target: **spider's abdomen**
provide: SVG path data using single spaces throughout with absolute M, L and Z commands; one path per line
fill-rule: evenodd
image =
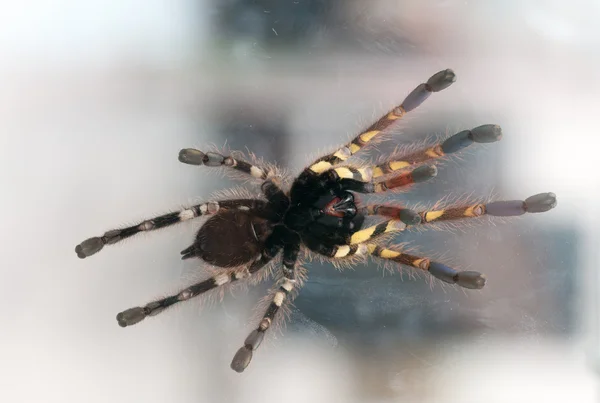
M 200 229 L 192 246 L 194 255 L 204 260 L 208 263 L 220 267 L 232 267 L 244 264 L 253 260 L 260 254 L 266 240 L 273 230 L 272 226 L 267 220 L 252 214 L 251 210 L 232 209 L 219 211 L 216 215 L 210 218 Z

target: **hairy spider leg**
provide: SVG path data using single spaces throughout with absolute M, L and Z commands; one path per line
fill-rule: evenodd
M 418 213 L 418 219 L 413 216 L 414 211 L 399 207 L 376 205 L 368 205 L 361 208 L 361 213 L 368 215 L 381 215 L 392 217 L 391 219 L 355 232 L 348 239 L 348 244 L 360 244 L 375 238 L 385 233 L 403 231 L 413 225 L 424 224 L 439 221 L 446 221 L 467 218 L 474 218 L 486 215 L 507 217 L 521 215 L 527 212 L 532 213 L 538 213 L 548 211 L 556 206 L 556 197 L 554 193 L 547 192 L 534 195 L 525 200 L 497 201 L 486 204 L 476 204 L 452 207 L 447 209 L 424 211 Z M 413 223 L 405 223 L 413 217 Z
M 300 238 L 296 235 L 290 234 L 292 239 L 290 243 L 285 243 L 283 251 L 283 281 L 276 291 L 274 292 L 273 297 L 262 318 L 257 328 L 250 333 L 245 340 L 243 345 L 236 353 L 231 363 L 231 368 L 239 373 L 243 372 L 250 362 L 253 355 L 253 351 L 257 350 L 263 339 L 266 331 L 270 328 L 277 313 L 289 295 L 297 285 L 296 272 L 296 263 L 300 248 Z
M 456 284 L 462 287 L 472 289 L 480 289 L 484 287 L 486 280 L 484 275 L 476 271 L 458 271 L 442 263 L 431 261 L 427 258 L 407 254 L 395 248 L 382 247 L 374 243 L 368 243 L 367 248 L 368 254 L 383 259 L 393 261 L 400 264 L 413 267 L 421 270 L 447 283 Z
M 330 181 L 339 182 L 342 190 L 349 190 L 361 193 L 382 193 L 390 190 L 409 186 L 413 184 L 426 181 L 433 178 L 437 175 L 437 169 L 435 165 L 424 165 L 411 170 L 386 179 L 382 181 L 375 181 L 370 177 L 364 176 L 360 177 L 357 175 L 351 178 L 348 176 L 340 176 L 338 172 L 342 169 L 348 169 L 345 167 L 341 167 L 329 170 L 322 174 Z
M 402 170 L 427 161 L 441 158 L 449 154 L 455 153 L 474 143 L 492 143 L 500 140 L 502 136 L 502 132 L 500 126 L 491 124 L 486 124 L 470 130 L 464 130 L 453 135 L 442 142 L 415 152 L 397 159 L 390 160 L 376 166 L 372 167 L 372 173 L 375 178 L 391 173 L 398 170 Z
M 366 216 L 370 216 L 374 215 L 387 217 L 402 221 L 408 225 L 424 224 L 433 222 L 466 218 L 478 217 L 485 214 L 493 216 L 500 216 L 504 217 L 521 215 L 527 212 L 534 213 L 548 211 L 556 206 L 556 195 L 550 192 L 533 195 L 525 200 L 495 201 L 484 204 L 480 203 L 460 206 L 455 206 L 445 209 L 423 211 L 416 213 L 414 211 L 398 205 L 382 204 L 370 204 L 364 205 L 359 208 L 359 212 Z
M 360 230 L 355 232 L 347 238 L 347 243 L 351 245 L 363 243 L 367 241 L 375 238 L 386 233 L 404 231 L 408 225 L 398 219 L 392 219 L 377 224 Z
M 279 247 L 270 248 L 271 255 L 268 259 L 258 258 L 250 267 L 242 270 L 231 270 L 217 274 L 205 280 L 184 289 L 177 294 L 151 302 L 142 307 L 134 307 L 117 314 L 116 318 L 120 327 L 127 327 L 138 323 L 148 316 L 155 316 L 169 307 L 177 303 L 185 301 L 221 286 L 249 277 L 257 272 L 267 264 L 278 251 Z
M 451 208 L 418 212 L 421 218 L 421 223 L 424 224 L 441 221 L 446 221 L 464 218 L 473 218 L 485 215 L 504 217 L 517 216 L 527 213 L 538 213 L 545 212 L 555 207 L 557 203 L 555 194 L 550 192 L 538 194 L 531 196 L 524 200 L 493 201 L 493 202 L 451 207 Z
M 431 262 L 428 258 L 407 254 L 399 250 L 378 245 L 374 243 L 360 243 L 349 245 L 337 245 L 332 248 L 310 248 L 316 252 L 332 258 L 345 258 L 355 255 L 369 255 L 419 269 L 445 282 L 453 284 L 457 284 L 465 288 L 476 289 L 484 288 L 485 282 L 485 276 L 478 272 L 474 271 L 458 271 L 438 262 Z
M 437 168 L 433 165 L 423 165 L 407 171 L 410 167 L 457 152 L 474 143 L 490 143 L 500 140 L 502 136 L 501 127 L 489 124 L 480 126 L 471 130 L 464 130 L 450 137 L 442 142 L 398 159 L 390 160 L 376 166 L 363 168 L 361 172 L 365 172 L 370 175 L 348 174 L 349 168 L 345 167 L 332 168 L 324 173 L 333 180 L 340 179 L 343 189 L 364 193 L 381 193 L 390 190 L 407 186 L 434 178 L 437 174 Z M 406 171 L 380 182 L 372 180 L 396 171 Z
M 264 168 L 252 164 L 237 158 L 226 156 L 216 152 L 209 152 L 205 153 L 199 150 L 191 148 L 182 149 L 179 154 L 179 161 L 186 164 L 195 165 L 203 165 L 211 167 L 226 167 L 231 168 L 249 175 L 254 178 L 264 180 L 274 175 L 274 173 Z
M 319 174 L 328 170 L 334 165 L 346 160 L 365 146 L 383 131 L 399 119 L 403 117 L 406 112 L 410 112 L 421 104 L 434 92 L 438 92 L 446 88 L 456 81 L 456 77 L 454 73 L 451 69 L 446 69 L 435 74 L 425 83 L 419 85 L 406 97 L 402 103 L 383 116 L 364 131 L 355 137 L 352 141 L 331 154 L 322 157 L 317 160 L 311 165 L 307 169 L 316 174 Z
M 114 244 L 141 232 L 153 231 L 186 221 L 197 217 L 216 214 L 221 209 L 245 207 L 259 211 L 264 210 L 266 214 L 267 202 L 261 200 L 249 199 L 240 199 L 236 200 L 214 201 L 190 206 L 178 211 L 158 216 L 126 228 L 109 230 L 99 237 L 93 237 L 86 240 L 76 246 L 75 251 L 80 259 L 88 257 L 100 251 L 106 244 Z

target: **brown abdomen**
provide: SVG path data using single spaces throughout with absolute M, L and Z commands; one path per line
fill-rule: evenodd
M 251 211 L 234 209 L 235 210 L 222 210 L 208 220 L 200 229 L 196 237 L 195 247 L 196 255 L 212 265 L 223 267 L 230 267 L 242 265 L 253 261 L 260 253 L 264 246 L 265 241 L 272 231 L 272 227 L 268 221 L 252 214 Z

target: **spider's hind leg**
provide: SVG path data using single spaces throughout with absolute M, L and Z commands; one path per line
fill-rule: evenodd
M 161 312 L 165 309 L 179 302 L 185 301 L 218 287 L 252 276 L 268 264 L 277 254 L 281 247 L 277 239 L 273 239 L 261 252 L 261 256 L 252 263 L 248 268 L 241 270 L 230 270 L 215 275 L 205 280 L 186 288 L 178 293 L 149 303 L 142 307 L 136 307 L 125 310 L 117 315 L 117 320 L 120 326 L 124 327 L 133 325 L 141 321 L 148 316 L 154 316 Z
M 231 200 L 208 202 L 185 208 L 179 211 L 158 216 L 129 227 L 118 229 L 109 230 L 99 237 L 93 237 L 86 240 L 76 246 L 75 251 L 79 258 L 83 259 L 93 255 L 102 250 L 105 245 L 114 244 L 141 232 L 152 231 L 160 229 L 201 216 L 216 214 L 222 208 L 233 208 L 244 207 L 256 209 L 264 209 L 266 205 L 265 201 L 252 199 L 239 199 L 237 200 Z
M 298 281 L 296 267 L 300 246 L 300 239 L 297 235 L 290 233 L 286 233 L 286 243 L 283 250 L 283 269 L 282 267 L 283 280 L 274 293 L 272 299 L 263 315 L 258 327 L 251 332 L 244 341 L 244 345 L 237 351 L 231 363 L 231 368 L 235 371 L 239 373 L 243 372 L 250 362 L 254 351 L 257 350 L 263 339 L 266 331 L 270 328 L 276 315 L 290 295 L 298 286 Z
M 83 259 L 92 255 L 102 250 L 105 245 L 114 244 L 122 240 L 130 237 L 140 232 L 153 231 L 204 215 L 217 213 L 220 206 L 218 202 L 208 202 L 185 208 L 179 211 L 158 216 L 129 227 L 107 231 L 102 236 L 89 238 L 76 246 L 75 251 L 79 258 Z
M 396 262 L 402 265 L 410 266 L 421 270 L 427 272 L 434 277 L 451 284 L 456 284 L 464 288 L 475 289 L 479 289 L 483 288 L 486 282 L 486 276 L 476 271 L 458 271 L 442 263 L 430 261 L 428 258 L 411 255 L 398 250 L 383 247 L 373 243 L 368 243 L 367 248 L 369 254 L 378 258 Z
M 148 316 L 154 316 L 161 312 L 165 309 L 179 302 L 185 301 L 218 287 L 250 276 L 252 273 L 247 269 L 243 271 L 231 271 L 218 274 L 208 279 L 193 285 L 181 291 L 177 294 L 169 296 L 165 298 L 151 302 L 142 307 L 136 307 L 128 309 L 118 314 L 116 318 L 120 327 L 126 327 L 138 323 Z

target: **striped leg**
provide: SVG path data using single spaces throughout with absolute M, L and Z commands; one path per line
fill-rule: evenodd
M 401 221 L 407 225 L 415 225 L 421 223 L 421 216 L 417 212 L 403 207 L 378 204 L 370 204 L 360 208 L 359 213 L 366 216 L 371 215 L 375 215 L 387 217 Z
M 143 307 L 136 307 L 128 309 L 118 314 L 116 318 L 121 327 L 126 327 L 138 323 L 148 316 L 154 316 L 161 312 L 165 309 L 179 302 L 185 301 L 225 284 L 236 281 L 240 279 L 248 277 L 250 274 L 249 269 L 244 271 L 220 273 L 210 278 L 187 288 L 176 294 L 147 304 Z
M 364 177 L 360 179 L 355 179 L 358 175 L 353 178 L 344 178 L 338 179 L 337 172 L 338 168 L 332 170 L 325 173 L 329 176 L 329 180 L 339 180 L 342 189 L 346 190 L 355 191 L 361 193 L 381 193 L 398 188 L 409 186 L 413 184 L 426 181 L 437 176 L 437 168 L 433 165 L 426 165 L 420 166 L 410 171 L 406 172 L 400 174 L 379 182 L 369 181 L 364 181 Z
M 317 160 L 308 168 L 312 173 L 319 174 L 328 170 L 334 165 L 346 160 L 370 142 L 379 134 L 386 129 L 397 120 L 403 117 L 406 112 L 409 112 L 416 108 L 428 98 L 432 92 L 438 92 L 448 87 L 456 80 L 454 72 L 449 69 L 434 74 L 427 82 L 419 85 L 409 94 L 401 104 L 393 109 L 364 131 L 357 136 L 349 143 L 336 151 Z
M 236 353 L 231 363 L 231 368 L 239 373 L 243 372 L 250 362 L 254 351 L 258 348 L 262 341 L 266 331 L 270 328 L 277 313 L 287 298 L 289 294 L 293 291 L 297 284 L 295 264 L 296 264 L 300 246 L 299 242 L 285 244 L 283 255 L 283 281 L 274 294 L 272 299 L 257 328 L 251 332 L 245 340 L 243 345 Z
M 228 167 L 247 174 L 255 178 L 263 180 L 274 175 L 274 173 L 260 167 L 251 164 L 245 161 L 229 156 L 225 156 L 219 153 L 213 152 L 202 153 L 202 151 L 195 149 L 190 148 L 186 149 L 182 149 L 179 154 L 179 160 L 180 162 L 192 165 L 203 165 L 211 167 Z
M 557 203 L 556 196 L 553 192 L 537 194 L 528 198 L 524 201 L 520 200 L 502 201 L 497 201 L 485 204 L 477 204 L 453 207 L 452 208 L 419 212 L 422 224 L 434 222 L 454 220 L 462 218 L 470 218 L 479 217 L 485 215 L 504 217 L 517 216 L 527 213 L 534 213 L 545 212 L 555 207 Z
M 136 307 L 128 309 L 120 313 L 116 317 L 118 324 L 122 327 L 127 327 L 138 323 L 148 316 L 155 316 L 167 308 L 179 302 L 185 301 L 216 288 L 251 276 L 267 264 L 273 258 L 271 258 L 261 260 L 260 258 L 251 265 L 250 268 L 239 271 L 231 271 L 220 273 L 203 281 L 193 285 L 181 291 L 177 294 L 149 303 L 142 307 Z
M 407 225 L 403 221 L 396 219 L 391 219 L 355 232 L 351 235 L 347 242 L 351 245 L 361 244 L 368 241 L 373 239 L 385 233 L 395 232 L 399 231 L 403 231 Z
M 391 160 L 372 168 L 373 176 L 375 178 L 394 172 L 398 170 L 402 170 L 414 165 L 423 163 L 430 160 L 437 159 L 449 154 L 457 152 L 466 147 L 474 143 L 489 143 L 499 141 L 503 135 L 499 126 L 489 124 L 477 127 L 471 130 L 464 130 L 448 138 L 444 141 L 433 146 L 413 153 L 396 160 Z
M 462 287 L 472 289 L 480 289 L 484 287 L 486 280 L 484 275 L 475 271 L 458 271 L 450 267 L 438 262 L 431 262 L 428 258 L 416 256 L 404 253 L 400 251 L 387 248 L 371 243 L 367 244 L 368 254 L 383 259 L 393 261 L 403 265 L 410 266 L 421 270 L 427 272 L 431 275 L 447 283 L 453 284 L 457 284 Z
M 246 207 L 252 209 L 265 209 L 267 205 L 265 201 L 250 199 L 239 199 L 216 202 L 208 202 L 192 206 L 179 211 L 162 215 L 142 222 L 133 226 L 108 231 L 100 237 L 93 237 L 86 240 L 76 246 L 75 251 L 80 259 L 88 257 L 100 251 L 106 244 L 114 244 L 122 240 L 132 236 L 140 232 L 153 231 L 201 216 L 214 214 L 218 212 L 220 208 L 229 208 Z
M 327 171 L 323 174 L 327 180 L 332 181 L 336 181 L 346 179 L 354 180 L 362 182 L 370 182 L 372 178 L 372 168 L 369 167 L 365 168 L 358 168 L 343 166 L 338 166 L 340 167 L 333 168 Z
M 334 258 L 342 258 L 354 256 L 362 256 L 367 254 L 367 248 L 365 244 L 337 245 L 330 246 L 317 242 L 309 243 L 305 241 L 305 242 L 310 249 L 315 252 L 327 257 Z
M 380 205 L 368 205 L 361 208 L 360 213 L 368 215 L 381 215 L 391 217 L 391 219 L 353 233 L 347 242 L 352 245 L 364 243 L 382 234 L 391 232 L 402 231 L 409 225 L 425 224 L 436 221 L 453 220 L 462 218 L 479 217 L 485 214 L 504 217 L 520 215 L 527 212 L 532 213 L 545 212 L 556 206 L 556 196 L 552 193 L 542 193 L 530 197 L 523 201 L 499 201 L 486 204 L 478 204 L 454 207 L 447 209 L 426 211 L 417 213 L 411 210 L 399 207 Z

